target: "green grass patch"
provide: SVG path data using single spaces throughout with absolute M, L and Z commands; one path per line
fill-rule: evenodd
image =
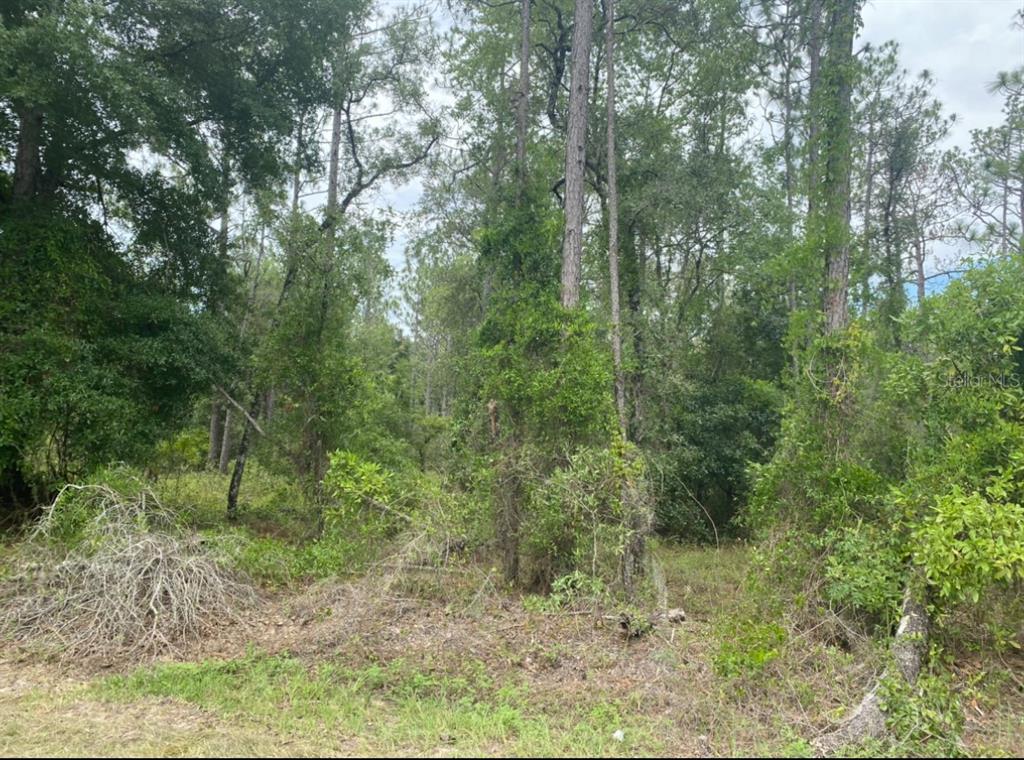
M 325 733 L 357 742 L 360 753 L 433 752 L 444 746 L 446 753 L 462 755 L 496 754 L 535 755 L 613 755 L 660 752 L 663 748 L 653 729 L 632 717 L 632 709 L 616 701 L 584 696 L 549 711 L 520 685 L 495 683 L 481 661 L 468 660 L 458 672 L 437 672 L 400 660 L 351 670 L 328 662 L 311 668 L 289 655 L 267 656 L 254 653 L 240 660 L 182 664 L 167 664 L 108 679 L 91 689 L 101 699 L 128 702 L 147 697 L 170 698 L 190 703 L 222 715 L 247 719 L 284 734 L 303 736 Z

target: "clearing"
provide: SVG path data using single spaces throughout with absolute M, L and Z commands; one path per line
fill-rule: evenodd
M 748 551 L 741 545 L 716 550 L 663 547 L 658 550 L 668 604 L 686 608 L 688 620 L 678 625 L 660 624 L 651 634 L 627 641 L 614 614 L 571 603 L 559 608 L 536 597 L 509 595 L 496 588 L 485 570 L 426 572 L 321 584 L 267 598 L 253 617 L 168 658 L 153 662 L 44 663 L 14 650 L 0 651 L 0 753 L 6 756 L 363 755 L 469 756 L 488 755 L 633 755 L 742 756 L 807 754 L 809 741 L 856 701 L 877 670 L 879 658 L 867 642 L 844 647 L 824 645 L 814 633 L 787 634 L 788 627 L 749 623 Z M 971 685 L 964 749 L 973 754 L 1013 756 L 1024 752 L 1024 692 L 1017 677 L 1021 662 L 1000 672 L 966 657 L 956 667 L 957 678 Z

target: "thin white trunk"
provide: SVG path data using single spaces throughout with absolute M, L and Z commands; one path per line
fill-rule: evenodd
M 615 399 L 620 428 L 624 439 L 627 433 L 624 381 L 622 362 L 621 317 L 619 275 L 619 213 L 615 129 L 616 90 L 615 84 L 614 43 L 614 24 L 615 0 L 606 0 L 605 48 L 607 72 L 607 85 L 606 112 L 607 134 L 608 227 L 611 330 L 615 392 Z
M 564 307 L 575 308 L 579 305 L 582 265 L 582 238 L 586 141 L 588 114 L 588 87 L 590 67 L 590 50 L 592 42 L 593 0 L 576 0 L 575 4 L 568 121 L 567 128 L 565 174 L 565 230 L 563 247 L 561 283 L 561 300 Z

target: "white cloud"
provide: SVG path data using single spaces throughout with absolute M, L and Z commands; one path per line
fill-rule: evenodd
M 936 80 L 936 93 L 949 112 L 958 114 L 958 122 L 953 133 L 954 143 L 967 146 L 970 130 L 994 125 L 1001 120 L 999 97 L 988 92 L 988 87 L 998 73 L 1024 65 L 1024 31 L 1012 27 L 1013 14 L 1024 9 L 1024 0 L 869 0 L 864 9 L 861 41 L 877 44 L 893 39 L 900 43 L 902 64 L 913 73 L 928 69 Z

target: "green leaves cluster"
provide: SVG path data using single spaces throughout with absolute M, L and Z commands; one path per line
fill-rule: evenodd
M 769 532 L 785 526 L 787 547 L 800 542 L 825 562 L 823 600 L 887 624 L 895 620 L 902 591 L 919 572 L 934 611 L 942 616 L 964 605 L 980 605 L 989 592 L 1018 583 L 1024 575 L 1024 470 L 1021 466 L 1024 437 L 1024 389 L 1019 381 L 1019 348 L 1024 338 L 1024 298 L 1016 284 L 1024 271 L 1024 261 L 1016 257 L 978 267 L 904 317 L 902 328 L 913 349 L 901 351 L 880 349 L 856 324 L 832 349 L 842 357 L 842 435 L 827 434 L 813 402 L 792 407 L 787 413 L 781 445 L 772 463 L 755 471 L 758 481 L 748 519 L 757 530 Z M 821 391 L 809 380 L 801 393 L 816 394 Z

